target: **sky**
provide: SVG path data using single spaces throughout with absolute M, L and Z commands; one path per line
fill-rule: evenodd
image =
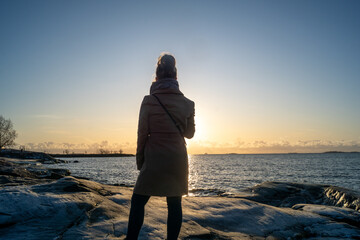
M 148 94 L 154 75 L 157 57 L 164 51 L 172 53 L 177 61 L 179 88 L 187 97 L 195 102 L 196 133 L 193 139 L 187 140 L 189 154 L 212 153 L 270 153 L 340 151 L 360 151 L 360 1 L 279 1 L 230 1 L 105 1 L 1 0 L 0 7 L 0 115 L 12 121 L 18 133 L 17 146 L 24 145 L 27 149 L 51 152 L 61 152 L 66 149 L 76 152 L 95 152 L 101 148 L 135 154 L 139 108 L 143 97 Z

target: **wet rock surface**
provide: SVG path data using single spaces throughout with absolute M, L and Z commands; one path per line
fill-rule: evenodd
M 298 184 L 290 183 L 266 183 L 254 187 L 254 192 L 250 189 L 242 195 L 234 197 L 183 197 L 183 225 L 179 239 L 360 239 L 360 213 L 355 209 L 343 206 L 339 207 L 334 203 L 325 201 L 326 189 L 332 186 Z M 49 179 L 45 182 L 38 182 L 34 185 L 19 185 L 14 186 L 2 185 L 0 192 L 0 239 L 124 239 L 126 232 L 132 189 L 128 187 L 107 185 L 83 179 L 68 176 L 55 180 Z M 151 197 L 146 207 L 145 221 L 139 239 L 166 239 L 167 208 L 166 199 L 159 197 Z M 38 180 L 35 173 L 31 172 L 14 170 L 17 176 L 9 175 L 5 176 L 20 177 Z

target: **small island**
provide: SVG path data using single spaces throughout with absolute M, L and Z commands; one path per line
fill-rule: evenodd
M 323 152 L 323 154 L 327 154 L 342 153 L 360 153 L 360 152 L 356 151 L 347 152 L 341 151 L 325 151 L 327 152 Z

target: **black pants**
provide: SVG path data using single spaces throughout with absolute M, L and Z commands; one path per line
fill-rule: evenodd
M 128 228 L 126 240 L 134 240 L 138 239 L 138 236 L 144 220 L 144 212 L 145 206 L 148 201 L 150 196 L 139 195 L 134 193 L 131 200 L 131 206 L 129 218 Z M 181 196 L 177 197 L 167 197 L 168 212 L 167 227 L 167 240 L 176 240 L 179 234 L 182 222 L 182 210 L 181 201 L 182 197 Z

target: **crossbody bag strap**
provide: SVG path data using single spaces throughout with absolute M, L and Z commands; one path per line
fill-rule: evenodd
M 154 96 L 165 111 L 168 115 L 172 121 L 175 125 L 183 139 L 184 139 L 184 143 L 186 144 L 186 142 L 183 135 L 182 131 L 181 131 L 180 127 L 176 121 L 167 109 L 160 100 L 155 94 L 152 94 L 152 96 Z

